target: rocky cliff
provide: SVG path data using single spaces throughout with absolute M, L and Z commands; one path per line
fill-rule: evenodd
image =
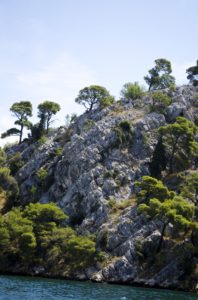
M 160 220 L 153 220 L 143 215 L 138 215 L 135 197 L 136 188 L 133 183 L 144 175 L 150 175 L 149 167 L 157 141 L 157 129 L 167 123 L 174 122 L 177 116 L 183 116 L 192 121 L 196 120 L 198 112 L 196 95 L 198 88 L 190 86 L 182 86 L 173 91 L 167 91 L 172 101 L 163 113 L 151 112 L 152 97 L 148 95 L 137 101 L 129 102 L 123 99 L 102 110 L 98 109 L 82 115 L 75 120 L 68 128 L 64 127 L 51 131 L 46 141 L 31 142 L 26 140 L 21 144 L 7 149 L 7 156 L 11 157 L 18 152 L 21 154 L 23 165 L 15 175 L 20 187 L 20 205 L 38 201 L 42 203 L 55 202 L 69 215 L 68 222 L 77 229 L 79 233 L 95 233 L 98 248 L 108 253 L 110 257 L 106 264 L 99 264 L 92 268 L 85 271 L 83 279 L 87 277 L 95 281 L 101 281 L 125 283 L 172 288 L 195 289 L 197 282 L 196 272 L 190 268 L 198 263 L 196 258 L 190 249 L 188 240 L 183 240 L 176 244 L 167 238 L 161 251 L 156 254 L 156 246 L 160 238 L 162 224 Z M 37 172 L 44 170 L 43 176 Z M 170 224 L 167 230 L 172 230 Z

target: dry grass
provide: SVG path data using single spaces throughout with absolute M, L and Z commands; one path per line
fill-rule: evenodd
M 111 208 L 111 215 L 118 216 L 123 212 L 123 210 L 129 207 L 132 207 L 136 205 L 136 198 L 134 197 L 132 198 L 131 198 L 117 202 L 114 200 L 110 200 L 109 205 Z
M 7 201 L 6 192 L 2 190 L 0 192 L 0 211 L 1 211 L 5 208 Z

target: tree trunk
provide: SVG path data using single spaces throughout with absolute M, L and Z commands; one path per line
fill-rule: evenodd
M 165 231 L 167 224 L 168 223 L 164 223 L 162 228 L 160 240 L 157 248 L 157 253 L 159 253 L 161 249 L 163 241 L 163 239 Z
M 169 168 L 169 172 L 170 174 L 173 173 L 173 162 L 176 149 L 179 137 L 177 137 L 176 140 L 173 145 L 172 152 L 170 156 Z
M 92 111 L 93 105 L 95 103 L 91 102 L 89 110 L 89 112 Z
M 149 92 L 151 90 L 152 84 L 150 83 L 148 90 Z
M 23 127 L 25 126 L 21 125 L 21 127 L 19 139 L 19 145 L 22 141 L 23 129 Z

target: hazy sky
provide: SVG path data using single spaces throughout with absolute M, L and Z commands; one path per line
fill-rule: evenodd
M 7 130 L 13 123 L 15 119 L 11 116 L 9 109 L 13 102 L 28 100 L 34 104 L 34 115 L 37 116 L 37 105 L 45 100 L 57 101 L 61 104 L 62 110 L 56 117 L 57 121 L 56 126 L 64 124 L 65 115 L 74 112 L 80 113 L 84 109 L 73 102 L 79 90 L 88 85 L 95 84 L 103 85 L 117 98 L 124 83 L 136 81 L 144 84 L 143 78 L 153 65 L 154 60 L 158 58 L 166 58 L 172 62 L 173 72 L 178 84 L 187 83 L 185 71 L 187 67 L 195 65 L 198 55 L 198 42 L 197 38 L 198 20 L 197 16 L 198 10 L 198 0 L 168 0 L 164 1 L 156 0 L 0 0 L 0 99 L 1 103 L 0 132 Z

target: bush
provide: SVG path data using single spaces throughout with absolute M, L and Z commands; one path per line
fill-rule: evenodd
M 133 133 L 130 123 L 126 120 L 122 120 L 114 129 L 114 131 L 116 135 L 116 140 L 114 144 L 113 143 L 113 147 L 121 146 L 129 144 L 132 139 Z
M 153 103 L 152 107 L 152 111 L 154 111 L 158 112 L 163 113 L 166 107 L 171 104 L 171 98 L 165 93 L 161 91 L 156 91 L 156 92 L 152 94 Z
M 0 188 L 4 190 L 6 192 L 6 196 L 7 200 L 11 203 L 7 203 L 7 205 L 12 205 L 12 201 L 14 201 L 17 199 L 19 192 L 18 184 L 14 177 L 11 176 L 11 172 L 9 168 L 5 167 L 1 167 L 0 170 Z
M 44 182 L 47 177 L 48 173 L 47 174 L 47 170 L 46 170 L 42 167 L 38 170 L 37 170 L 36 174 L 38 179 L 42 182 Z
M 109 96 L 109 97 L 104 98 L 100 100 L 100 108 L 103 109 L 111 105 L 115 102 L 115 98 L 113 96 Z
M 138 82 L 135 82 L 133 83 L 130 82 L 125 84 L 124 85 L 121 91 L 121 96 L 126 99 L 130 101 L 135 100 L 141 98 L 144 94 L 144 88 L 139 85 Z
M 20 168 L 24 165 L 24 160 L 23 162 L 21 154 L 20 152 L 16 152 L 10 159 L 9 157 L 8 164 L 8 165 L 11 171 L 11 174 L 14 176 Z
M 0 187 L 0 212 L 4 212 L 3 211 L 6 206 L 7 202 L 7 196 L 5 191 Z
M 136 203 L 136 198 L 133 198 L 125 199 L 121 201 L 117 201 L 113 198 L 111 199 L 110 199 L 108 203 L 108 207 L 110 208 L 112 213 L 122 212 L 125 208 L 129 207 L 133 207 Z
M 89 119 L 85 121 L 83 128 L 85 131 L 89 131 L 92 127 L 93 129 L 93 127 L 95 124 L 96 123 L 92 120 L 89 120 Z
M 0 147 L 0 165 L 3 166 L 6 160 L 6 154 L 4 150 Z
M 39 145 L 41 145 L 45 144 L 48 140 L 49 139 L 45 136 L 41 136 L 38 140 Z
M 195 93 L 193 97 L 193 105 L 196 107 L 198 107 L 198 93 Z

